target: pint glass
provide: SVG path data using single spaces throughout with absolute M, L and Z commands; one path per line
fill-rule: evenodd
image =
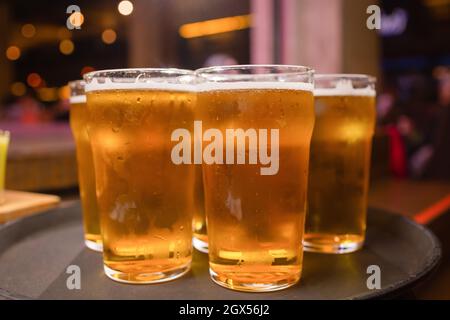
M 372 139 L 375 122 L 375 96 L 374 79 L 364 75 L 315 75 L 315 105 L 316 121 L 311 144 L 311 153 L 309 177 L 308 204 L 304 244 L 305 250 L 328 253 L 343 253 L 355 251 L 362 247 L 365 238 L 366 222 L 367 199 Z
M 5 193 L 5 184 L 6 172 L 7 156 L 8 148 L 10 140 L 10 135 L 9 131 L 6 131 L 0 130 L 0 205 L 6 202 Z
M 302 264 L 302 245 L 306 205 L 309 150 L 314 121 L 313 92 L 313 70 L 299 66 L 249 65 L 241 66 L 213 67 L 197 70 L 199 84 L 197 108 L 202 122 L 202 138 L 205 209 L 208 225 L 208 236 L 210 275 L 217 284 L 236 290 L 256 292 L 279 290 L 293 285 L 300 279 Z
M 195 166 L 186 164 L 175 164 L 172 159 L 172 143 L 171 136 L 174 130 L 180 129 L 189 134 L 192 130 L 196 95 L 192 84 L 194 77 L 192 71 L 173 69 L 126 69 L 93 72 L 85 75 L 88 106 L 91 115 L 89 129 L 96 171 L 96 185 L 102 231 L 104 267 L 106 275 L 115 281 L 131 283 L 156 283 L 178 278 L 190 269 L 192 252 L 192 223 L 194 208 L 194 194 Z
M 84 81 L 70 81 L 69 86 L 71 91 L 70 98 L 70 125 L 75 140 L 78 171 L 79 189 L 82 208 L 85 242 L 87 247 L 96 251 L 102 251 L 102 244 L 100 228 L 99 215 L 96 196 L 95 175 L 92 155 L 92 151 L 87 131 L 87 126 L 89 115 L 86 104 L 85 87 Z
M 208 253 L 208 240 L 206 222 L 206 218 L 204 208 L 204 194 L 203 187 L 202 170 L 201 165 L 197 165 L 196 168 L 195 193 L 196 208 L 194 212 L 193 223 L 193 246 L 199 251 L 204 253 Z

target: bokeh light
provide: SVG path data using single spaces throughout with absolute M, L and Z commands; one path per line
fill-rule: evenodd
M 26 24 L 22 26 L 21 31 L 22 35 L 27 38 L 32 38 L 36 33 L 36 29 L 34 25 L 32 24 Z
M 130 15 L 133 11 L 133 6 L 132 2 L 125 0 L 126 1 L 121 1 L 118 5 L 118 10 L 120 14 L 125 15 Z
M 56 101 L 58 98 L 58 89 L 56 88 L 51 88 L 45 87 L 37 90 L 37 94 L 40 100 L 46 102 Z
M 81 27 L 81 26 L 84 22 L 84 15 L 80 12 L 76 11 L 78 12 L 74 12 L 69 16 L 69 20 L 71 24 L 75 27 Z
M 11 86 L 11 93 L 15 96 L 21 96 L 25 95 L 26 91 L 26 87 L 24 83 L 20 82 L 14 82 Z
M 27 84 L 31 87 L 35 88 L 39 87 L 42 83 L 42 79 L 40 75 L 36 73 L 30 73 L 27 77 Z
M 58 29 L 57 34 L 59 40 L 62 40 L 71 38 L 72 34 L 71 33 L 67 28 L 68 27 L 62 27 Z
M 11 46 L 7 48 L 6 53 L 6 57 L 10 60 L 14 61 L 20 58 L 21 54 L 21 53 L 20 49 L 16 46 Z
M 91 72 L 95 70 L 93 67 L 89 66 L 84 66 L 81 70 L 80 75 L 81 73 L 81 77 L 82 76 L 87 73 Z
M 65 55 L 70 55 L 74 50 L 74 45 L 72 41 L 67 39 L 60 41 L 59 48 L 60 52 Z
M 242 15 L 240 16 L 234 16 L 215 19 L 191 23 L 183 24 L 179 29 L 179 33 L 181 37 L 186 38 L 191 38 L 200 37 L 229 32 L 250 28 L 251 24 L 251 15 Z
M 58 91 L 58 95 L 61 100 L 65 100 L 69 99 L 70 95 L 70 87 L 67 85 L 60 87 Z
M 102 36 L 102 41 L 106 44 L 111 44 L 115 42 L 117 37 L 116 33 L 114 30 L 110 29 L 107 29 L 103 31 Z

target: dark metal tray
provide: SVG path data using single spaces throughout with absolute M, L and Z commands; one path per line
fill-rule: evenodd
M 59 208 L 0 227 L 0 298 L 7 299 L 185 299 L 357 299 L 394 297 L 415 286 L 429 274 L 438 264 L 441 254 L 440 244 L 433 234 L 427 229 L 401 216 L 374 209 L 369 209 L 367 240 L 363 249 L 357 253 L 341 255 L 305 254 L 303 273 L 300 283 L 286 290 L 269 293 L 246 293 L 232 291 L 218 286 L 209 279 L 207 259 L 207 255 L 195 251 L 191 272 L 179 279 L 171 282 L 154 285 L 131 285 L 115 283 L 103 274 L 101 254 L 86 249 L 83 244 L 80 205 L 76 202 L 68 206 Z M 81 271 L 81 290 L 68 290 L 66 283 L 69 276 L 65 269 L 70 265 L 78 265 Z M 367 270 L 368 265 L 378 265 L 381 270 L 381 289 L 368 290 L 366 283 L 368 277 Z

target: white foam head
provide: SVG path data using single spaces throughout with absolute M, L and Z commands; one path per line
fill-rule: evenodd
M 314 96 L 368 96 L 372 97 L 376 95 L 376 91 L 372 86 L 368 85 L 367 87 L 359 88 L 354 88 L 352 84 L 351 80 L 342 79 L 335 84 L 337 85 L 333 88 L 314 88 Z
M 292 90 L 313 91 L 313 83 L 295 82 L 261 81 L 237 81 L 233 82 L 207 82 L 196 85 L 199 92 L 211 91 L 232 90 L 260 89 L 270 90 L 268 89 L 277 90 Z
M 71 96 L 69 99 L 69 100 L 71 104 L 80 103 L 86 103 L 86 96 L 84 95 L 78 95 L 76 96 Z
M 86 84 L 85 91 L 88 92 L 92 91 L 115 90 L 150 90 L 173 91 L 182 91 L 195 92 L 195 86 L 191 84 L 179 83 L 172 83 L 152 81 L 138 82 L 140 81 L 132 82 L 113 82 L 109 79 L 106 79 L 105 82 L 100 83 L 94 78 L 91 82 Z

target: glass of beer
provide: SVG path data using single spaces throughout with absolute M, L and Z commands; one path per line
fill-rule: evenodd
M 5 186 L 6 170 L 7 156 L 8 148 L 10 140 L 10 133 L 11 132 L 7 131 L 0 130 L 0 205 L 6 202 L 5 193 Z
M 196 96 L 194 88 L 195 77 L 192 71 L 173 69 L 124 69 L 93 72 L 85 75 L 88 107 L 90 114 L 89 134 L 91 139 L 96 175 L 96 185 L 102 231 L 104 270 L 107 276 L 118 282 L 142 284 L 163 282 L 178 278 L 190 270 L 192 256 L 192 222 L 195 205 L 194 194 L 195 166 L 191 164 L 180 164 L 173 161 L 173 132 L 178 129 L 188 134 L 192 131 Z M 192 142 L 186 141 L 188 149 Z
M 260 65 L 243 65 L 239 66 L 213 67 L 197 70 L 198 88 L 197 108 L 201 118 L 203 160 L 202 167 L 204 186 L 205 208 L 208 225 L 208 236 L 210 275 L 217 284 L 235 290 L 254 292 L 275 291 L 294 285 L 301 278 L 302 260 L 302 245 L 306 207 L 308 168 L 310 142 L 314 123 L 313 72 L 310 68 L 298 66 Z
M 201 165 L 196 165 L 195 195 L 196 207 L 194 212 L 193 223 L 193 246 L 199 251 L 204 253 L 208 253 L 208 240 L 206 224 L 206 218 L 204 208 L 204 194 L 203 187 L 202 170 Z
M 365 75 L 355 75 L 338 74 L 334 75 L 315 75 L 315 108 L 316 120 L 311 145 L 311 153 L 309 173 L 308 208 L 305 231 L 304 248 L 308 251 L 327 253 L 346 253 L 355 251 L 362 247 L 365 238 L 367 201 L 372 140 L 375 123 L 375 79 Z
M 96 196 L 95 175 L 92 155 L 92 151 L 87 131 L 87 127 L 89 116 L 86 104 L 85 85 L 83 80 L 69 82 L 69 86 L 71 91 L 70 96 L 70 125 L 75 140 L 78 171 L 79 189 L 82 208 L 84 230 L 85 242 L 86 246 L 91 249 L 97 251 L 102 251 L 102 244 L 99 217 L 99 213 Z

